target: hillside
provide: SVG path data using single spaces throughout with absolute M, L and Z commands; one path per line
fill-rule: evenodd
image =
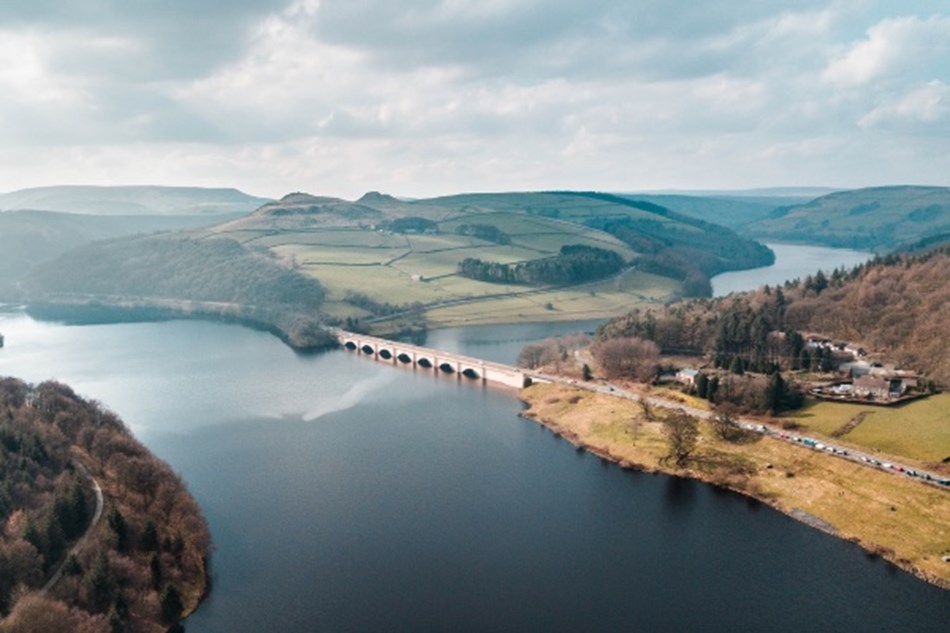
M 768 217 L 744 227 L 743 233 L 764 240 L 789 241 L 840 247 L 889 251 L 905 244 L 910 244 L 933 235 L 950 232 L 950 187 L 892 186 L 861 189 L 830 194 L 804 204 L 778 208 Z
M 249 213 L 270 200 L 252 196 L 231 188 L 172 187 L 157 186 L 51 186 L 25 189 L 0 195 L 0 210 L 39 210 L 96 215 L 212 215 Z
M 16 283 L 24 278 L 33 267 L 40 263 L 56 257 L 69 250 L 97 240 L 122 236 L 191 229 L 228 220 L 231 215 L 190 215 L 102 216 L 43 211 L 11 211 L 0 213 L 0 297 L 12 294 Z
M 198 507 L 178 477 L 134 439 L 120 419 L 97 404 L 82 400 L 65 385 L 49 382 L 34 386 L 9 378 L 0 378 L 0 526 L 0 627 L 1 632 L 59 633 L 65 631 L 159 633 L 194 609 L 208 590 L 208 559 L 211 547 L 209 531 Z M 46 591 L 40 590 L 63 564 L 63 576 Z M 94 487 L 98 485 L 102 495 L 101 507 Z M 81 541 L 83 545 L 71 554 L 72 548 Z
M 746 225 L 766 218 L 778 207 L 810 202 L 811 197 L 796 197 L 786 196 L 764 197 L 719 195 L 679 194 L 625 194 L 619 194 L 629 200 L 646 202 L 661 206 L 681 214 L 709 222 L 718 224 L 737 231 Z
M 740 356 L 744 362 L 759 366 L 783 359 L 795 366 L 799 354 L 786 348 L 794 342 L 788 337 L 770 337 L 769 332 L 795 331 L 816 333 L 865 348 L 873 359 L 925 372 L 930 379 L 945 387 L 950 386 L 950 338 L 945 333 L 950 318 L 950 248 L 945 247 L 920 255 L 891 255 L 873 260 L 850 271 L 822 273 L 775 289 L 764 289 L 711 300 L 703 299 L 661 309 L 634 312 L 605 324 L 600 331 L 600 337 L 637 336 L 653 340 L 663 349 L 679 353 L 701 353 L 730 356 L 721 360 L 727 364 L 732 356 Z
M 725 228 L 643 202 L 636 202 L 606 194 L 573 192 L 471 194 L 407 201 L 376 192 L 368 193 L 355 202 L 297 192 L 261 206 L 252 213 L 217 225 L 155 240 L 116 240 L 88 246 L 36 269 L 23 288 L 36 295 L 69 293 L 113 297 L 118 295 L 225 302 L 245 306 L 247 297 L 219 292 L 237 285 L 214 283 L 229 267 L 221 249 L 216 249 L 210 266 L 189 255 L 186 263 L 161 261 L 180 257 L 178 242 L 187 243 L 186 254 L 199 244 L 232 244 L 227 253 L 248 262 L 248 254 L 294 273 L 294 283 L 307 278 L 327 293 L 319 308 L 328 320 L 354 326 L 353 320 L 390 319 L 405 314 L 430 324 L 589 318 L 614 315 L 638 303 L 669 299 L 681 294 L 703 296 L 710 292 L 708 278 L 719 272 L 763 265 L 774 261 L 770 250 Z M 271 288 L 288 303 L 292 293 Z M 313 315 L 317 305 L 309 303 L 304 308 Z M 260 283 L 252 295 L 265 296 Z
M 314 277 L 329 290 L 327 309 L 336 318 L 385 316 L 413 304 L 423 307 L 431 319 L 457 319 L 463 303 L 469 316 L 493 312 L 491 319 L 580 318 L 590 308 L 595 316 L 614 314 L 634 302 L 667 296 L 676 290 L 701 294 L 708 293 L 708 277 L 718 272 L 769 263 L 772 255 L 767 249 L 728 230 L 648 203 L 638 203 L 605 194 L 569 192 L 464 194 L 408 201 L 372 191 L 354 202 L 294 192 L 250 215 L 209 229 L 207 234 L 229 237 L 249 246 L 266 247 Z M 467 263 L 476 260 L 486 268 L 503 269 L 558 256 L 563 247 L 578 246 L 610 250 L 637 269 L 624 272 L 618 280 L 588 287 L 578 292 L 548 292 L 541 283 L 528 297 L 523 283 L 510 283 L 511 275 L 473 275 Z M 585 276 L 578 276 L 574 283 L 595 281 Z

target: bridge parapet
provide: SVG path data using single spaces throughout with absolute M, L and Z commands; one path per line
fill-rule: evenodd
M 344 348 L 361 353 L 382 362 L 410 365 L 448 374 L 452 374 L 459 378 L 479 379 L 485 383 L 494 383 L 518 389 L 524 387 L 526 375 L 520 368 L 472 357 L 377 337 L 349 332 L 335 329 L 334 333 Z

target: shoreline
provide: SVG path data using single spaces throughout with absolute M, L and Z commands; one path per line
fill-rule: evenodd
M 157 322 L 175 320 L 203 320 L 213 322 L 239 325 L 274 335 L 290 348 L 299 353 L 316 352 L 336 347 L 336 339 L 324 330 L 323 326 L 317 319 L 304 314 L 243 305 L 185 300 L 132 298 L 126 299 L 99 298 L 70 300 L 57 298 L 26 302 L 24 312 L 29 316 L 38 320 L 53 321 L 81 325 Z
M 653 465 L 615 453 L 610 446 L 599 443 L 589 433 L 585 435 L 569 425 L 538 411 L 539 405 L 523 392 L 518 396 L 526 408 L 518 414 L 521 418 L 535 422 L 576 447 L 625 470 L 644 473 L 657 474 L 696 481 L 736 493 L 764 504 L 799 522 L 830 535 L 858 546 L 870 557 L 878 557 L 921 580 L 946 591 L 950 591 L 950 575 L 943 577 L 918 567 L 892 547 L 867 541 L 857 536 L 845 534 L 822 517 L 801 508 L 789 506 L 761 491 L 757 494 L 755 490 L 732 483 L 727 479 L 717 479 L 708 473 L 689 467 L 679 469 L 667 466 L 660 461 Z M 943 563 L 949 567 L 950 563 Z

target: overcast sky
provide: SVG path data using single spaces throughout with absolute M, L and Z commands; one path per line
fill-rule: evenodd
M 662 0 L 45 0 L 2 0 L 0 7 L 0 192 L 47 184 L 169 184 L 236 187 L 257 195 L 276 196 L 295 190 L 353 198 L 370 189 L 413 197 L 464 191 L 574 189 L 625 191 L 655 189 L 712 189 L 796 185 L 860 186 L 901 183 L 950 184 L 950 10 L 945 2 L 913 0 L 711 0 L 697 3 Z

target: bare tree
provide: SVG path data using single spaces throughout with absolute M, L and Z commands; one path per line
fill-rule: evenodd
M 699 434 L 697 419 L 680 409 L 665 418 L 664 423 L 671 457 L 675 458 L 677 466 L 683 466 L 687 461 L 697 445 Z
M 608 378 L 630 378 L 641 381 L 649 381 L 656 375 L 659 357 L 659 349 L 654 342 L 634 337 L 612 338 L 593 345 L 592 352 Z
M 716 408 L 716 412 L 713 418 L 713 425 L 717 436 L 724 440 L 732 441 L 738 438 L 741 434 L 741 430 L 738 426 L 737 421 L 738 409 L 734 404 L 727 402 L 722 402 Z

